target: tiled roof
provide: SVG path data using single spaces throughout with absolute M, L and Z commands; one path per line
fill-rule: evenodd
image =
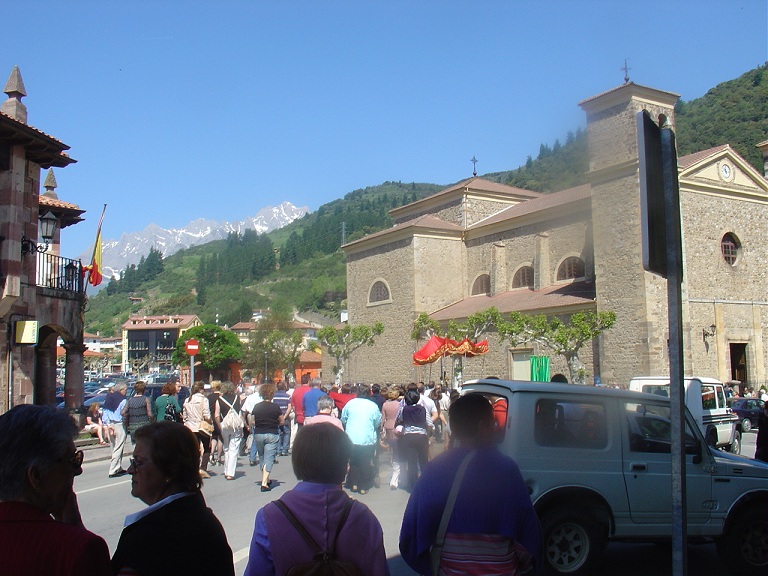
M 431 318 L 438 321 L 465 318 L 472 314 L 491 307 L 495 307 L 502 313 L 508 313 L 514 311 L 526 312 L 575 306 L 582 306 L 594 303 L 595 295 L 595 288 L 593 283 L 581 282 L 574 282 L 562 285 L 552 285 L 539 290 L 525 289 L 517 289 L 490 296 L 481 295 L 468 297 L 430 314 Z
M 395 215 L 402 212 L 407 212 L 416 206 L 427 201 L 433 201 L 441 197 L 450 195 L 458 191 L 466 189 L 482 192 L 490 192 L 496 194 L 506 195 L 512 198 L 538 198 L 543 194 L 494 182 L 478 177 L 468 178 L 434 194 L 405 205 L 390 210 L 390 214 Z
M 305 350 L 300 354 L 299 362 L 304 363 L 320 363 L 322 360 L 322 355 L 316 352 L 309 350 Z
M 591 186 L 586 184 L 558 192 L 544 195 L 538 198 L 529 200 L 509 207 L 493 215 L 470 226 L 468 230 L 475 230 L 481 227 L 530 214 L 536 212 L 549 209 L 557 206 L 575 202 L 589 198 L 591 194 Z
M 405 222 L 396 225 L 384 230 L 365 236 L 365 237 L 347 244 L 344 246 L 350 246 L 386 235 L 409 228 L 428 230 L 439 230 L 451 232 L 460 232 L 464 229 L 461 226 L 448 222 L 432 215 L 427 214 Z
M 123 324 L 123 328 L 127 330 L 156 329 L 179 327 L 182 328 L 189 326 L 197 317 L 196 315 L 175 315 L 171 316 L 153 316 L 131 317 Z
M 63 167 L 76 161 L 68 156 L 64 151 L 69 149 L 70 147 L 57 139 L 0 111 L 0 139 L 9 139 L 16 142 L 27 143 L 36 142 L 37 146 L 27 148 L 27 158 L 39 164 L 44 168 L 48 168 L 52 166 Z
M 239 322 L 234 325 L 231 328 L 232 331 L 241 330 L 249 330 L 247 331 L 255 330 L 257 325 L 255 322 Z
M 39 196 L 39 204 L 46 207 L 63 209 L 84 212 L 78 205 L 49 197 L 44 194 Z
M 687 168 L 708 157 L 724 151 L 730 149 L 729 144 L 724 144 L 708 149 L 689 154 L 678 158 L 678 166 L 681 168 Z

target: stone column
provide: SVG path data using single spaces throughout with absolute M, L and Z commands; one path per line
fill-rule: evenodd
M 55 404 L 56 375 L 56 348 L 54 342 L 54 346 L 44 346 L 37 349 L 36 359 L 35 380 L 35 388 L 34 392 L 36 404 Z
M 66 351 L 66 359 L 65 364 L 66 368 L 65 379 L 65 407 L 68 409 L 74 409 L 82 405 L 84 398 L 84 385 L 83 356 L 86 346 L 81 343 L 65 343 L 64 347 Z

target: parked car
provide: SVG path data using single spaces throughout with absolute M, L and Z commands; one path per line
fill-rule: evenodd
M 696 421 L 702 434 L 710 445 L 736 454 L 741 453 L 741 433 L 738 427 L 738 420 L 736 416 L 728 405 L 723 383 L 713 378 L 703 377 L 684 377 L 685 394 L 684 398 L 687 407 Z M 629 385 L 630 390 L 655 394 L 665 397 L 669 397 L 670 382 L 668 377 L 650 377 L 644 376 L 632 378 Z
M 738 416 L 740 429 L 742 433 L 749 432 L 753 427 L 757 427 L 759 414 L 764 404 L 763 400 L 756 398 L 738 398 L 733 400 L 731 407 L 732 411 Z
M 545 574 L 591 575 L 608 541 L 671 542 L 673 530 L 671 430 L 671 408 L 669 399 L 656 394 L 578 385 L 485 379 L 466 382 L 461 394 L 482 394 L 497 406 L 496 401 L 507 400 L 506 423 L 497 436 L 502 451 L 517 460 L 542 527 Z M 687 533 L 690 542 L 714 541 L 725 564 L 738 576 L 765 576 L 768 559 L 768 464 L 715 449 L 707 443 L 694 417 L 685 409 L 685 433 L 687 513 Z

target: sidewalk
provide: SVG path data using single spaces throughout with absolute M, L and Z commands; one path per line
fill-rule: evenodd
M 111 449 L 110 445 L 100 445 L 97 438 L 78 438 L 75 442 L 76 448 L 84 451 L 84 461 L 89 462 L 102 461 L 111 459 Z M 124 450 L 124 457 L 131 457 L 134 447 L 127 435 Z

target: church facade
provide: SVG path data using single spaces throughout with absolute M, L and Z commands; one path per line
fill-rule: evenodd
M 372 346 L 356 350 L 348 363 L 346 379 L 365 382 L 394 383 L 450 377 L 450 363 L 416 368 L 411 355 L 424 343 L 410 339 L 414 321 L 423 311 L 444 325 L 493 306 L 505 315 L 512 311 L 566 317 L 578 311 L 614 311 L 617 323 L 580 351 L 588 382 L 599 380 L 606 385 L 627 385 L 632 376 L 669 374 L 667 281 L 643 270 L 639 172 L 636 113 L 646 109 L 655 120 L 662 115 L 673 124 L 678 95 L 629 82 L 579 103 L 586 114 L 589 155 L 588 184 L 544 195 L 473 177 L 425 199 L 391 210 L 394 226 L 346 245 L 349 324 L 385 323 L 385 331 Z M 678 158 L 683 246 L 683 320 L 685 373 L 739 381 L 755 389 L 767 382 L 768 353 L 768 181 L 729 146 L 725 145 Z M 492 332 L 483 335 L 491 344 L 488 354 L 464 361 L 464 379 L 492 375 L 504 378 L 530 379 L 530 355 L 550 355 L 553 373 L 568 374 L 565 360 L 534 344 L 511 346 Z

